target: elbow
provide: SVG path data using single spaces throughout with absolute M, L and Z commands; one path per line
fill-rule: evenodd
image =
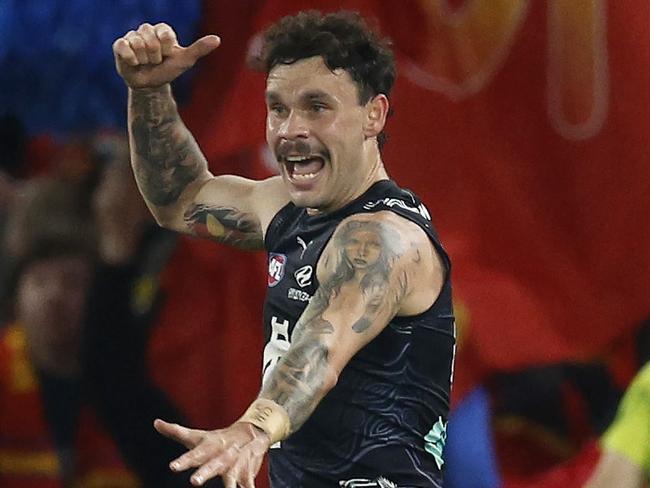
M 165 229 L 172 231 L 182 232 L 186 231 L 182 217 L 183 213 L 176 209 L 149 206 L 151 213 L 157 225 Z
M 340 373 L 335 367 L 329 366 L 325 371 L 323 376 L 322 389 L 325 394 L 334 388 L 338 382 L 339 374 Z

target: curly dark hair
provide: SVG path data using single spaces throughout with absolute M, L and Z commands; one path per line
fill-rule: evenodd
M 284 17 L 270 27 L 264 34 L 264 41 L 257 66 L 268 74 L 277 64 L 291 64 L 299 60 L 321 55 L 329 70 L 343 69 L 348 72 L 358 87 L 359 103 L 363 105 L 378 94 L 389 95 L 396 78 L 396 68 L 390 40 L 381 37 L 371 29 L 358 12 L 342 11 L 325 14 L 315 10 L 300 12 L 296 15 Z M 386 136 L 383 132 L 377 137 L 380 147 L 385 143 Z

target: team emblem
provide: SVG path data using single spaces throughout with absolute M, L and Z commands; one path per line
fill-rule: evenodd
M 287 259 L 286 255 L 277 253 L 269 253 L 268 276 L 268 286 L 273 287 L 277 285 L 282 279 L 284 275 L 285 267 Z

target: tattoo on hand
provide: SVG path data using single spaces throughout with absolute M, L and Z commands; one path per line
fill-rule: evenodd
M 184 216 L 187 225 L 196 236 L 210 239 L 222 243 L 230 244 L 243 249 L 259 249 L 263 247 L 262 233 L 260 224 L 253 215 L 238 210 L 234 208 L 202 205 L 197 205 L 190 209 Z
M 132 92 L 131 107 L 131 129 L 134 146 L 134 167 L 137 180 L 145 198 L 154 205 L 162 207 L 175 203 L 186 186 L 198 177 L 204 163 L 201 158 L 195 155 L 198 149 L 188 130 L 179 130 L 180 119 L 176 110 L 174 101 L 169 96 L 158 91 Z

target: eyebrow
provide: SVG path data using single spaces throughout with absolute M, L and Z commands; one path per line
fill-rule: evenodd
M 280 101 L 280 96 L 275 92 L 271 91 L 267 91 L 265 94 L 265 98 L 268 103 Z
M 302 95 L 300 99 L 305 99 L 311 101 L 316 100 L 333 101 L 332 97 L 327 93 L 321 90 L 311 90 Z
M 301 95 L 301 100 L 306 101 L 322 100 L 331 102 L 334 99 L 329 94 L 321 90 L 311 90 Z M 265 98 L 268 103 L 281 102 L 281 96 L 277 92 L 273 91 L 267 91 L 265 94 Z

